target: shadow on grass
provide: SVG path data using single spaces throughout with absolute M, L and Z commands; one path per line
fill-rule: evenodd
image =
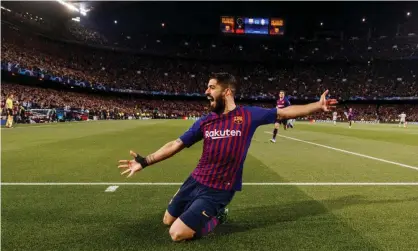
M 235 211 L 235 213 L 240 215 L 239 221 L 232 220 L 223 225 L 219 225 L 215 231 L 217 233 L 215 234 L 226 235 L 233 233 L 249 231 L 254 229 L 263 228 L 286 222 L 297 221 L 304 218 L 332 213 L 332 211 L 342 209 L 346 207 L 360 205 L 384 204 L 393 203 L 400 203 L 410 201 L 417 201 L 418 197 L 408 199 L 404 200 L 400 199 L 382 200 L 369 200 L 360 195 L 354 195 L 352 196 L 346 196 L 331 200 L 324 200 L 320 201 L 314 200 L 308 200 L 292 203 L 280 205 L 270 205 L 246 208 Z M 234 211 L 232 207 L 231 214 L 233 217 Z

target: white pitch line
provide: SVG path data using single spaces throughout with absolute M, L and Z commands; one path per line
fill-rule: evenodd
M 418 186 L 418 182 L 247 182 L 242 185 L 249 186 Z M 1 186 L 176 186 L 184 184 L 179 182 L 165 183 L 158 182 L 154 183 L 145 182 L 129 183 L 119 183 L 103 182 L 81 183 L 60 183 L 49 182 L 45 183 L 0 183 Z
M 107 192 L 115 192 L 119 186 L 110 186 L 104 191 Z
M 313 145 L 318 146 L 337 151 L 342 152 L 349 154 L 366 158 L 383 162 L 408 168 L 413 169 L 418 171 L 418 167 L 404 164 L 397 162 L 387 160 L 367 155 L 349 151 L 324 145 L 295 138 L 282 135 L 277 135 L 277 136 L 305 143 Z M 272 132 L 269 132 L 265 131 L 265 133 L 272 134 Z

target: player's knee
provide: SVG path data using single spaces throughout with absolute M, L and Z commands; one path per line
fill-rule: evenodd
M 179 241 L 193 239 L 195 232 L 195 231 L 190 228 L 186 225 L 185 225 L 181 219 L 177 219 L 171 226 L 169 230 L 169 233 L 172 240 L 177 242 Z
M 168 225 L 166 226 L 171 226 L 174 222 L 176 219 L 176 218 L 172 216 L 167 212 L 164 215 L 163 220 L 163 224 Z
M 169 233 L 172 240 L 172 241 L 177 242 L 182 240 L 182 237 L 180 232 L 175 230 L 170 229 Z
M 175 229 L 172 227 L 171 229 L 170 227 L 169 233 L 172 240 L 172 241 L 177 242 L 185 240 L 191 239 L 194 237 L 192 236 L 191 236 L 185 232 L 180 231 L 182 230 Z
M 280 125 L 281 124 L 275 123 L 274 127 L 275 129 L 279 129 Z

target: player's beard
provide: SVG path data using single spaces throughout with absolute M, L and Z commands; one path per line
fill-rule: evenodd
M 214 100 L 209 104 L 209 109 L 213 112 L 219 114 L 223 113 L 225 109 L 225 101 L 223 97 L 221 96 L 217 97 L 213 97 Z

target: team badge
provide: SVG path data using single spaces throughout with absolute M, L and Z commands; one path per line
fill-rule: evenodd
M 234 119 L 234 123 L 238 124 L 242 124 L 243 122 L 243 117 L 241 116 L 235 116 Z

